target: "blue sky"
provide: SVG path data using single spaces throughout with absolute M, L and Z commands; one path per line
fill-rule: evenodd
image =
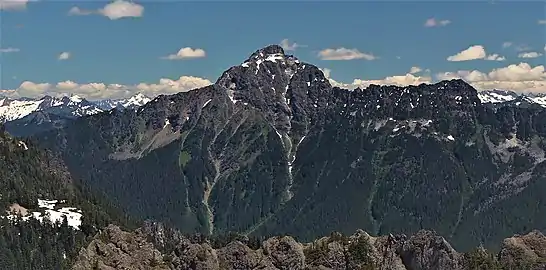
M 4 4 L 1 11 L 0 60 L 2 66 L 0 89 L 18 89 L 23 81 L 53 84 L 68 80 L 80 84 L 95 83 L 133 85 L 140 83 L 157 83 L 162 78 L 178 79 L 182 76 L 194 76 L 214 81 L 224 70 L 243 61 L 255 50 L 269 44 L 278 44 L 283 39 L 303 45 L 290 52 L 302 60 L 328 70 L 335 81 L 350 84 L 354 79 L 369 80 L 381 80 L 386 77 L 406 75 L 413 66 L 424 70 L 413 75 L 436 80 L 435 74 L 465 77 L 474 69 L 487 75 L 493 70 L 526 63 L 531 69 L 544 65 L 545 29 L 545 4 L 538 2 L 504 2 L 390 1 L 386 2 L 356 1 L 345 2 L 323 1 L 258 1 L 133 2 L 144 10 L 139 16 L 113 19 L 96 12 L 111 2 L 85 1 L 41 1 L 28 2 L 25 7 Z M 363 58 L 347 60 L 322 60 L 318 52 L 328 49 L 336 50 L 341 48 L 375 56 L 374 61 Z M 481 59 L 465 61 L 447 61 L 448 57 L 479 44 L 487 55 Z M 204 57 L 176 60 L 160 59 L 185 47 L 198 48 L 206 52 Z M 541 55 L 533 58 L 521 58 L 521 54 L 534 52 Z M 482 59 L 495 54 L 504 61 L 489 61 Z M 80 9 L 79 15 L 69 15 L 69 10 L 75 7 Z M 426 27 L 424 22 L 433 18 L 436 26 Z M 57 59 L 63 51 L 71 55 L 65 60 Z M 543 71 L 531 80 L 544 80 Z M 491 75 L 491 80 L 500 78 Z

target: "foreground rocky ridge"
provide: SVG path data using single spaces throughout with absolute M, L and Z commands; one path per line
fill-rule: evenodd
M 119 227 L 111 225 L 95 237 L 89 246 L 81 251 L 73 267 L 74 270 L 97 269 L 199 269 L 204 270 L 227 269 L 288 269 L 292 270 L 305 269 L 354 269 L 413 270 L 440 269 L 444 270 L 497 269 L 519 269 L 538 270 L 546 269 L 546 238 L 539 230 L 505 239 L 499 253 L 494 255 L 481 247 L 467 253 L 459 253 L 442 237 L 431 231 L 422 230 L 411 236 L 401 235 L 393 235 L 373 237 L 361 230 L 350 236 L 335 233 L 308 243 L 299 243 L 289 236 L 278 236 L 256 243 L 241 235 L 232 237 L 221 243 L 197 237 L 187 238 L 174 231 L 165 229 L 159 224 L 146 223 L 145 227 L 132 232 L 122 231 Z

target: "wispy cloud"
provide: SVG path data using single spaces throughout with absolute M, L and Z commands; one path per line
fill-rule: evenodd
M 363 53 L 356 49 L 349 49 L 342 47 L 343 48 L 331 49 L 325 49 L 319 52 L 318 55 L 321 60 L 355 60 L 357 59 L 372 60 L 379 58 L 370 53 Z
M 524 52 L 526 53 L 522 53 L 518 54 L 518 57 L 521 58 L 537 58 L 543 55 L 541 54 L 543 53 L 535 52 Z
M 300 44 L 293 42 L 294 43 L 290 43 L 288 39 L 284 39 L 280 42 L 280 46 L 286 51 L 295 51 L 297 48 L 306 47 L 308 46 Z
M 7 10 L 16 11 L 25 10 L 27 6 L 28 0 L 0 0 L 0 10 Z
M 413 68 L 412 66 L 409 73 L 411 74 L 415 74 L 420 72 L 423 70 L 419 67 L 415 66 Z
M 0 48 L 0 53 L 11 53 L 20 52 L 20 49 L 19 48 L 15 48 L 10 47 L 6 48 Z
M 449 20 L 444 19 L 442 20 L 438 20 L 434 18 L 430 18 L 426 20 L 424 24 L 425 27 L 440 27 L 445 26 L 451 23 L 451 21 Z
M 63 52 L 58 56 L 58 60 L 66 60 L 70 58 L 71 57 L 71 53 L 69 52 Z

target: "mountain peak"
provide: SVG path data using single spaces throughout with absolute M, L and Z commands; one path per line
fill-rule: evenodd
M 284 57 L 285 55 L 284 50 L 281 46 L 277 45 L 269 45 L 265 47 L 260 49 L 259 49 L 253 53 L 247 61 L 261 59 L 271 55 L 276 55 Z

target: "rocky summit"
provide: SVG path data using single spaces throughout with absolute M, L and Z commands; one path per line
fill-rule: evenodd
M 526 235 L 518 235 L 504 240 L 501 250 L 497 255 L 481 248 L 465 253 L 459 253 L 442 237 L 431 231 L 422 230 L 411 236 L 401 235 L 391 235 L 374 237 L 361 230 L 347 237 L 337 232 L 309 243 L 300 243 L 289 236 L 272 237 L 261 242 L 253 243 L 247 238 L 240 236 L 221 242 L 204 238 L 189 238 L 165 229 L 160 223 L 148 224 L 134 232 L 126 232 L 115 226 L 111 225 L 93 239 L 88 247 L 81 250 L 72 269 L 76 270 L 95 269 L 195 269 L 206 270 L 229 269 L 267 269 L 271 270 L 284 269 L 325 269 L 338 270 L 353 269 L 416 270 L 441 269 L 445 270 L 496 269 L 522 269 L 537 270 L 546 268 L 546 237 L 537 230 Z
M 134 110 L 114 110 L 77 119 L 64 128 L 41 133 L 33 137 L 41 146 L 57 152 L 62 156 L 71 173 L 94 191 L 103 193 L 133 217 L 153 219 L 171 224 L 183 232 L 216 235 L 238 232 L 251 236 L 290 235 L 301 241 L 309 241 L 333 231 L 349 234 L 361 228 L 372 235 L 404 234 L 413 235 L 422 230 L 435 230 L 459 250 L 466 251 L 480 245 L 497 250 L 504 238 L 534 229 L 546 230 L 546 202 L 543 198 L 546 187 L 546 111 L 540 106 L 517 106 L 502 103 L 484 104 L 474 88 L 461 79 L 405 87 L 372 85 L 365 89 L 350 90 L 333 87 L 320 69 L 285 53 L 281 47 L 272 45 L 258 50 L 241 63 L 226 70 L 214 84 L 187 92 L 160 96 Z

